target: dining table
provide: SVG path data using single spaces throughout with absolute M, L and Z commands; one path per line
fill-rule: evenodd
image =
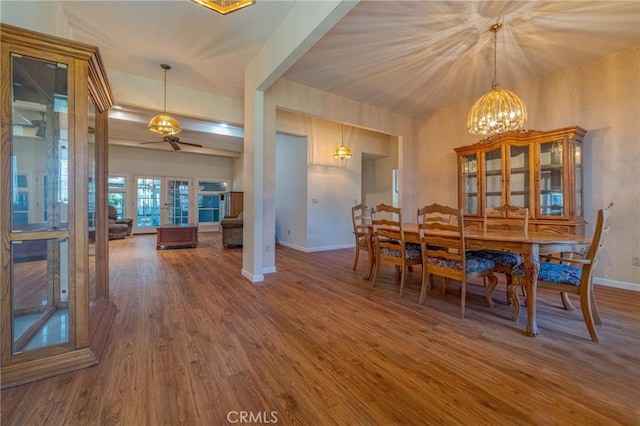
M 467 251 L 496 250 L 516 253 L 520 255 L 524 264 L 527 314 L 526 331 L 527 336 L 535 336 L 539 334 L 537 323 L 536 312 L 537 280 L 540 267 L 540 257 L 558 253 L 570 252 L 583 254 L 587 252 L 591 241 L 591 237 L 580 235 L 562 234 L 536 231 L 483 229 L 468 227 L 464 231 L 465 246 Z M 417 223 L 403 223 L 403 231 L 406 242 L 420 243 L 418 227 Z M 369 270 L 365 279 L 370 279 L 374 267 L 373 238 L 371 238 L 369 257 Z M 449 236 L 449 231 L 429 231 L 429 235 Z

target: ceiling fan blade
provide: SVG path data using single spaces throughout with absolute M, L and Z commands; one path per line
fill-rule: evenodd
M 173 141 L 169 141 L 170 144 L 174 150 L 174 151 L 178 151 L 181 150 L 181 149 L 177 143 Z
M 141 145 L 148 144 L 163 143 L 166 141 L 152 141 L 148 142 L 139 142 L 139 144 L 143 144 Z
M 180 141 L 179 143 L 178 141 L 178 143 L 191 146 L 202 148 L 202 145 L 193 143 L 185 142 Z

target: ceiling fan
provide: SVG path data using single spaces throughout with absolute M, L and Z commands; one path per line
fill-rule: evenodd
M 182 144 L 202 148 L 202 145 L 193 143 L 185 142 L 180 141 L 179 137 L 172 135 L 165 135 L 161 141 L 145 142 L 140 142 L 140 144 L 145 145 L 143 144 L 163 143 L 165 142 L 170 144 L 174 151 L 182 150 L 178 144 Z

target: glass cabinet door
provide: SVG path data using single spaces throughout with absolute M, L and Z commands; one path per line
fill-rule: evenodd
M 489 208 L 503 205 L 503 191 L 502 168 L 502 159 L 501 148 L 499 147 L 491 151 L 487 151 L 484 156 L 484 165 L 485 185 L 484 194 L 485 192 L 484 208 Z
M 574 189 L 575 193 L 575 216 L 583 216 L 583 179 L 582 156 L 582 142 L 576 141 L 574 143 L 574 151 L 573 155 L 575 167 L 574 173 L 575 187 Z
M 564 147 L 563 140 L 557 140 L 555 141 L 540 143 L 540 191 L 539 210 L 538 214 L 542 216 L 563 216 L 565 213 L 565 201 L 563 197 L 565 181 L 563 175 L 563 151 Z
M 529 167 L 530 153 L 530 149 L 529 145 L 521 146 L 515 146 L 513 145 L 509 147 L 509 195 L 508 204 L 515 206 L 530 208 L 530 171 Z
M 461 156 L 461 182 L 462 186 L 461 190 L 462 196 L 462 206 L 464 214 L 474 215 L 478 215 L 478 167 L 477 154 Z
M 66 65 L 19 55 L 11 54 L 12 100 L 10 150 L 10 179 L 7 183 L 12 202 L 10 206 L 10 258 L 12 331 L 12 354 L 18 354 L 27 351 L 68 343 L 72 338 L 69 310 L 73 301 L 68 298 L 72 282 L 70 278 L 69 209 L 71 201 L 69 191 L 69 150 L 68 136 L 69 122 L 67 100 L 68 74 Z

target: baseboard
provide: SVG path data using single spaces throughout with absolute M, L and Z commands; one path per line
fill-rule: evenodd
M 354 243 L 345 244 L 341 245 L 327 246 L 321 247 L 309 248 L 296 245 L 283 241 L 278 241 L 278 244 L 290 248 L 301 251 L 307 253 L 325 251 L 343 249 L 352 248 L 356 247 Z
M 243 276 L 253 283 L 260 282 L 264 281 L 264 274 L 254 275 L 244 269 L 241 270 L 241 275 Z
M 629 290 L 634 291 L 640 291 L 640 284 L 636 284 L 628 282 L 612 280 L 603 278 L 593 277 L 593 283 L 596 284 L 611 287 Z
M 264 273 L 262 274 L 271 273 L 275 273 L 276 271 L 276 266 L 272 266 L 270 267 L 263 267 L 262 272 Z

